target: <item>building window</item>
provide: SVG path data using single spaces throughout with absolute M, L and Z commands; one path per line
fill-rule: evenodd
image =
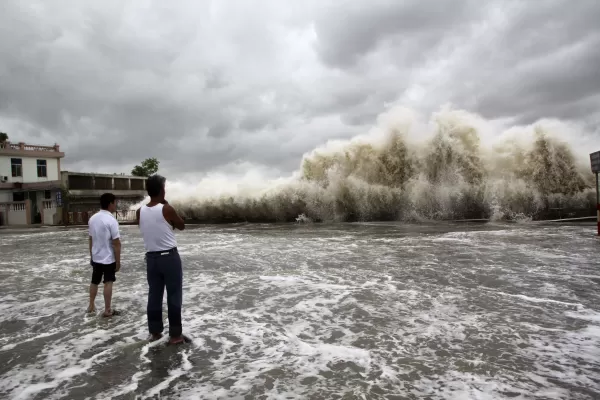
M 22 159 L 18 158 L 11 158 L 11 167 L 12 177 L 21 177 L 23 176 L 22 163 Z
M 51 200 L 52 198 L 52 194 L 50 190 L 45 190 L 44 193 L 44 199 L 47 200 Z
M 47 161 L 45 160 L 37 160 L 37 176 L 40 177 L 47 177 Z
M 13 202 L 21 202 L 25 201 L 25 193 L 23 192 L 13 192 Z

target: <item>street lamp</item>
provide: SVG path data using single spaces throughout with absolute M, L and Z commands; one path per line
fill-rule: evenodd
M 596 190 L 597 217 L 597 222 L 598 236 L 600 236 L 600 151 L 598 151 L 590 154 L 591 168 L 592 172 L 595 174 Z

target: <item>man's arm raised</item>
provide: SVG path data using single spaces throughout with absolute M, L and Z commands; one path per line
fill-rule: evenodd
M 167 221 L 171 223 L 173 227 L 178 229 L 182 231 L 185 229 L 185 224 L 183 220 L 177 213 L 173 207 L 164 199 L 163 215 Z

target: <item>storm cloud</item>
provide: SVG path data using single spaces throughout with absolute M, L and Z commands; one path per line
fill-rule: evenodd
M 145 157 L 159 157 L 162 172 L 169 176 L 231 170 L 236 165 L 255 165 L 277 176 L 298 168 L 302 154 L 329 139 L 346 138 L 365 131 L 389 103 L 398 103 L 428 113 L 448 102 L 488 118 L 530 123 L 540 118 L 556 117 L 592 127 L 600 120 L 600 2 L 594 0 L 566 1 L 476 1 L 310 0 L 299 2 L 223 0 L 215 1 L 181 1 L 171 4 L 155 1 L 68 2 L 64 0 L 5 1 L 0 18 L 0 131 L 7 131 L 13 141 L 60 144 L 66 153 L 65 168 L 88 171 L 127 172 Z

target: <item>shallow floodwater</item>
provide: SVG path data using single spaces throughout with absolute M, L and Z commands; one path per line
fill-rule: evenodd
M 194 342 L 180 347 L 142 342 L 147 337 L 145 307 L 147 291 L 141 239 L 136 227 L 123 227 L 123 265 L 115 283 L 114 305 L 124 313 L 111 319 L 85 315 L 90 275 L 86 229 L 0 231 L 0 399 L 492 399 L 600 399 L 600 245 L 593 225 L 561 226 L 527 225 L 448 225 L 344 224 L 340 225 L 255 225 L 193 227 L 177 235 L 184 266 L 184 331 Z M 96 302 L 99 310 L 103 307 L 101 292 Z

